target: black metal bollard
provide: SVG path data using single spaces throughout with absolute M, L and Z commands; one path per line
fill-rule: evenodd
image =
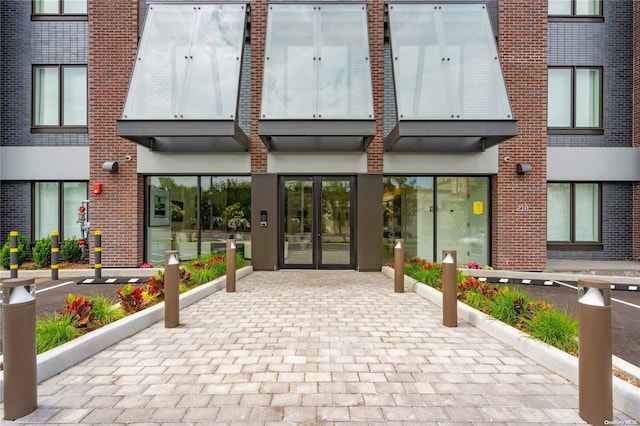
M 442 274 L 443 284 L 442 288 L 443 306 L 443 325 L 450 327 L 457 327 L 457 266 L 454 260 L 454 256 L 455 252 L 443 252 Z
M 101 270 L 102 268 L 101 251 L 102 253 L 101 238 L 101 234 L 102 234 L 100 230 L 95 230 L 95 240 L 94 247 L 95 257 L 94 261 L 95 277 L 97 279 L 102 278 Z
M 6 279 L 2 284 L 2 304 L 4 381 L 3 385 L 4 397 L 4 419 L 11 420 L 26 416 L 37 408 L 37 366 L 36 343 L 36 316 L 35 312 L 34 279 Z
M 10 231 L 10 278 L 18 278 L 18 231 Z
M 405 256 L 404 239 L 397 239 L 394 248 L 394 291 L 397 293 L 404 293 L 404 258 Z
M 228 239 L 226 242 L 226 292 L 236 292 L 236 247 L 234 239 Z
M 51 236 L 51 280 L 59 280 L 59 275 L 58 273 L 59 269 L 59 231 L 52 231 Z

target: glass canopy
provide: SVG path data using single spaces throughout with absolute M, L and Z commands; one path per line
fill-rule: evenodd
M 483 149 L 515 135 L 516 122 L 513 118 L 486 4 L 404 4 L 392 3 L 388 7 L 391 50 L 398 123 L 385 142 L 386 150 L 403 151 L 474 151 Z
M 248 140 L 237 124 L 237 116 L 241 63 L 247 12 L 245 5 L 237 4 L 153 4 L 149 6 L 122 118 L 119 122 L 119 134 L 157 150 L 185 151 L 246 150 Z
M 307 4 L 269 4 L 265 53 L 263 90 L 259 128 L 259 134 L 269 149 L 301 151 L 334 150 L 363 150 L 375 133 L 366 5 L 360 4 Z

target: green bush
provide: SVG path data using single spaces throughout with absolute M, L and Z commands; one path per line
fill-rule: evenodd
M 18 266 L 22 265 L 25 261 L 27 257 L 29 249 L 29 243 L 25 235 L 19 234 L 18 237 Z M 9 235 L 6 242 L 2 248 L 0 252 L 0 265 L 5 269 L 10 269 L 10 246 L 11 236 Z
M 488 304 L 487 309 L 491 316 L 508 324 L 514 326 L 518 323 L 521 315 L 528 306 L 529 300 L 528 294 L 516 288 L 511 288 L 507 287 L 496 295 L 492 301 Z
M 102 295 L 92 297 L 86 299 L 93 302 L 92 311 L 95 315 L 95 319 L 103 325 L 106 325 L 124 317 L 125 313 L 121 307 L 113 305 L 118 304 L 115 300 Z
M 74 236 L 65 240 L 61 247 L 60 251 L 62 258 L 68 262 L 79 262 L 82 258 L 82 249 L 79 244 L 78 240 Z
M 46 237 L 37 241 L 33 249 L 32 254 L 33 260 L 35 264 L 38 268 L 43 268 L 47 267 L 51 265 L 51 251 L 52 241 L 51 237 Z
M 77 328 L 77 325 L 70 316 L 54 313 L 36 320 L 36 350 L 38 354 L 42 353 L 61 345 L 82 335 L 82 330 Z
M 578 323 L 566 311 L 562 311 L 554 308 L 539 309 L 534 312 L 532 317 L 524 321 L 524 330 L 534 337 L 566 352 L 576 355 L 578 351 L 578 342 L 576 338 L 578 334 Z

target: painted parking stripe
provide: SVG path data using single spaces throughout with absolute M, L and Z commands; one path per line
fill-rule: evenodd
M 67 281 L 69 282 L 64 282 L 56 285 L 38 290 L 36 290 L 36 294 L 51 290 L 65 286 L 72 284 L 74 284 L 74 282 L 72 281 Z

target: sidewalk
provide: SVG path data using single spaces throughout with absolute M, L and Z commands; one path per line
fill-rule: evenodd
M 360 273 L 352 271 L 284 271 L 276 272 L 254 272 L 237 282 L 237 293 L 218 292 L 181 311 L 179 328 L 166 329 L 161 321 L 38 385 L 38 410 L 14 422 L 21 424 L 226 424 L 367 424 L 371 422 L 435 424 L 583 424 L 578 414 L 578 387 L 464 321 L 455 328 L 443 327 L 441 309 L 413 292 L 393 293 L 393 281 L 379 273 Z M 616 420 L 632 420 L 616 411 Z

